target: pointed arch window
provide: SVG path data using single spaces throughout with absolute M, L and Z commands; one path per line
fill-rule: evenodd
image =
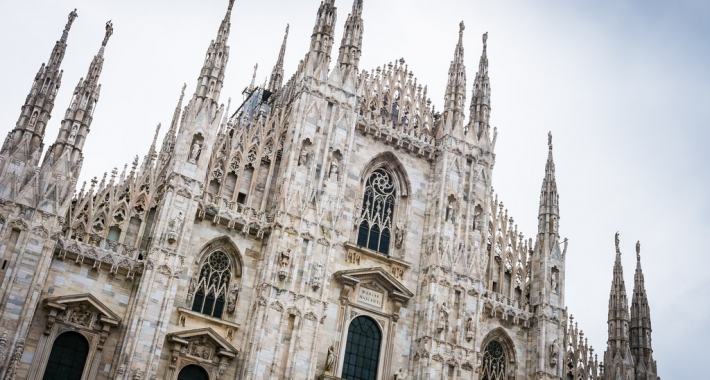
M 87 341 L 81 334 L 74 332 L 67 332 L 60 335 L 54 342 L 43 377 L 44 380 L 81 380 L 89 351 L 89 345 Z
M 396 189 L 392 174 L 380 168 L 372 172 L 366 184 L 362 206 L 361 222 L 359 228 L 357 243 L 358 245 L 387 255 L 389 252 L 392 228 L 392 222 L 394 214 L 396 197 Z
M 381 341 L 381 333 L 374 320 L 365 316 L 361 316 L 354 319 L 349 326 L 346 348 L 343 363 L 343 369 L 341 377 L 347 380 L 373 380 L 377 379 Z
M 506 380 L 506 366 L 507 362 L 505 352 L 502 344 L 498 341 L 494 340 L 487 344 L 484 353 L 481 367 L 482 371 L 481 380 Z
M 224 311 L 229 289 L 231 277 L 231 262 L 228 256 L 224 252 L 216 251 L 209 256 L 203 265 L 195 289 L 195 293 L 192 308 L 193 311 L 212 316 L 217 318 L 221 318 Z

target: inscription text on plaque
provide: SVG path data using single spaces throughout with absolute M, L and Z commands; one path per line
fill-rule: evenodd
M 383 304 L 383 293 L 379 292 L 369 289 L 361 287 L 357 298 L 359 302 L 376 307 L 381 308 Z

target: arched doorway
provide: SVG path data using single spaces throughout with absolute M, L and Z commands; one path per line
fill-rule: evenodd
M 195 365 L 189 365 L 184 367 L 183 367 L 178 376 L 178 380 L 209 380 L 209 377 L 207 373 L 202 367 Z
M 361 316 L 354 319 L 349 326 L 346 348 L 343 361 L 343 368 L 341 378 L 348 380 L 376 380 L 377 376 L 379 361 L 381 342 L 381 332 L 375 321 L 365 316 Z
M 87 341 L 81 334 L 73 332 L 67 332 L 60 335 L 55 339 L 43 376 L 43 380 L 81 380 L 89 350 L 89 345 Z

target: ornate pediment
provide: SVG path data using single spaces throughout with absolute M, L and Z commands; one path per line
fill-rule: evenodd
M 57 322 L 77 328 L 90 330 L 99 332 L 100 336 L 98 348 L 102 349 L 112 327 L 117 327 L 122 319 L 104 304 L 91 294 L 77 294 L 64 296 L 52 297 L 45 299 L 45 306 L 50 309 L 47 322 L 45 329 L 45 334 L 49 336 Z
M 414 294 L 400 282 L 390 273 L 382 267 L 367 268 L 341 271 L 335 273 L 335 278 L 344 285 L 352 287 L 358 284 L 368 287 L 378 287 L 387 291 L 390 298 L 395 298 L 405 304 Z
M 228 359 L 233 359 L 240 352 L 211 328 L 203 328 L 173 333 L 168 335 L 168 341 L 176 343 L 182 346 L 181 351 L 182 354 L 206 360 L 212 360 L 220 357 L 224 357 Z
M 413 293 L 397 280 L 393 275 L 383 268 L 379 267 L 368 268 L 348 270 L 336 272 L 334 275 L 337 281 L 341 282 L 342 288 L 340 298 L 342 303 L 348 302 L 350 296 L 357 287 L 358 289 L 358 303 L 379 309 L 383 308 L 383 303 L 386 298 L 390 302 L 391 312 L 396 322 L 399 317 L 399 311 L 402 306 L 406 306 L 409 300 L 413 297 Z
M 84 313 L 89 312 L 96 314 L 98 319 L 101 323 L 107 323 L 116 326 L 120 323 L 121 318 L 104 304 L 91 294 L 86 293 L 84 294 L 70 295 L 46 298 L 45 303 L 49 308 L 63 311 L 72 310 L 83 310 Z M 72 319 L 72 313 L 67 313 L 67 318 Z M 79 318 L 74 315 L 73 319 Z

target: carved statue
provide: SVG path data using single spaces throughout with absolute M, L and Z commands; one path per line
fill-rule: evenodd
M 29 125 L 32 126 L 36 123 L 38 115 L 37 112 L 34 112 L 31 116 L 30 120 L 29 121 Z
M 106 32 L 105 37 L 102 43 L 102 46 L 106 46 L 107 43 L 109 38 L 110 38 L 113 33 L 113 30 L 112 21 L 108 21 L 106 24 Z
M 190 293 L 194 293 L 195 292 L 197 288 L 198 278 L 197 274 L 190 278 L 188 289 L 189 294 Z
M 476 366 L 475 369 L 475 373 L 479 373 L 479 371 L 482 365 L 481 354 L 477 352 L 476 354 L 477 358 Z
M 615 242 L 616 252 L 618 253 L 620 252 L 619 245 L 619 232 L 617 231 L 615 235 Z
M 321 263 L 316 263 L 314 269 L 312 281 L 312 283 L 319 283 L 321 280 L 323 276 L 324 269 L 324 265 Z
M 474 320 L 472 316 L 470 316 L 467 321 L 466 328 L 466 336 L 468 340 L 473 339 L 474 335 Z
M 511 370 L 508 375 L 508 380 L 515 380 L 515 374 L 514 370 Z
M 454 210 L 453 201 L 449 201 L 447 204 L 446 213 L 446 221 L 454 222 Z
M 228 295 L 227 300 L 227 312 L 230 314 L 234 314 L 234 313 L 236 309 L 236 303 L 238 295 L 240 290 L 238 286 L 239 285 L 234 284 L 231 289 Z
M 308 150 L 306 146 L 304 146 L 301 151 L 300 154 L 298 162 L 298 166 L 303 166 L 307 164 L 309 154 Z
M 280 258 L 279 261 L 280 269 L 283 270 L 287 270 L 290 262 L 290 248 L 286 250 L 281 252 Z
M 74 125 L 72 128 L 72 129 L 68 138 L 68 140 L 73 142 L 75 139 L 78 133 L 78 125 Z
M 402 222 L 398 222 L 395 231 L 395 244 L 396 248 L 402 248 L 404 237 L 404 227 Z
M 394 375 L 394 379 L 397 380 L 406 380 L 407 378 L 407 372 L 402 368 L 400 368 Z
M 558 276 L 556 272 L 554 270 L 551 274 L 551 289 L 553 293 L 557 293 L 559 285 L 557 276 Z
M 188 161 L 189 162 L 194 164 L 198 158 L 199 155 L 201 151 L 201 146 L 198 142 L 194 142 L 192 146 L 191 145 L 190 153 Z
M 88 326 L 91 321 L 92 313 L 84 303 L 79 308 L 74 310 L 69 319 L 70 322 L 78 324 L 84 326 Z
M 443 302 L 441 306 L 440 307 L 439 326 L 439 330 L 443 330 L 447 328 L 449 318 L 450 310 L 448 307 L 447 302 Z
M 76 14 L 76 9 L 73 9 L 75 10 L 71 12 L 68 17 L 68 21 L 65 27 L 67 30 L 70 28 L 74 21 L 78 16 L 77 12 Z
M 334 369 L 335 359 L 335 346 L 331 345 L 328 349 L 325 365 L 324 369 L 325 373 L 329 373 L 332 374 Z
M 641 248 L 640 241 L 637 241 L 636 245 L 637 261 L 641 262 L 640 261 L 640 252 Z
M 550 348 L 550 366 L 555 367 L 558 363 L 559 352 L 558 341 L 556 338 L 551 345 Z
M 337 181 L 338 180 L 339 172 L 339 165 L 338 160 L 334 158 L 334 159 L 331 160 L 329 176 L 330 179 L 333 180 Z

